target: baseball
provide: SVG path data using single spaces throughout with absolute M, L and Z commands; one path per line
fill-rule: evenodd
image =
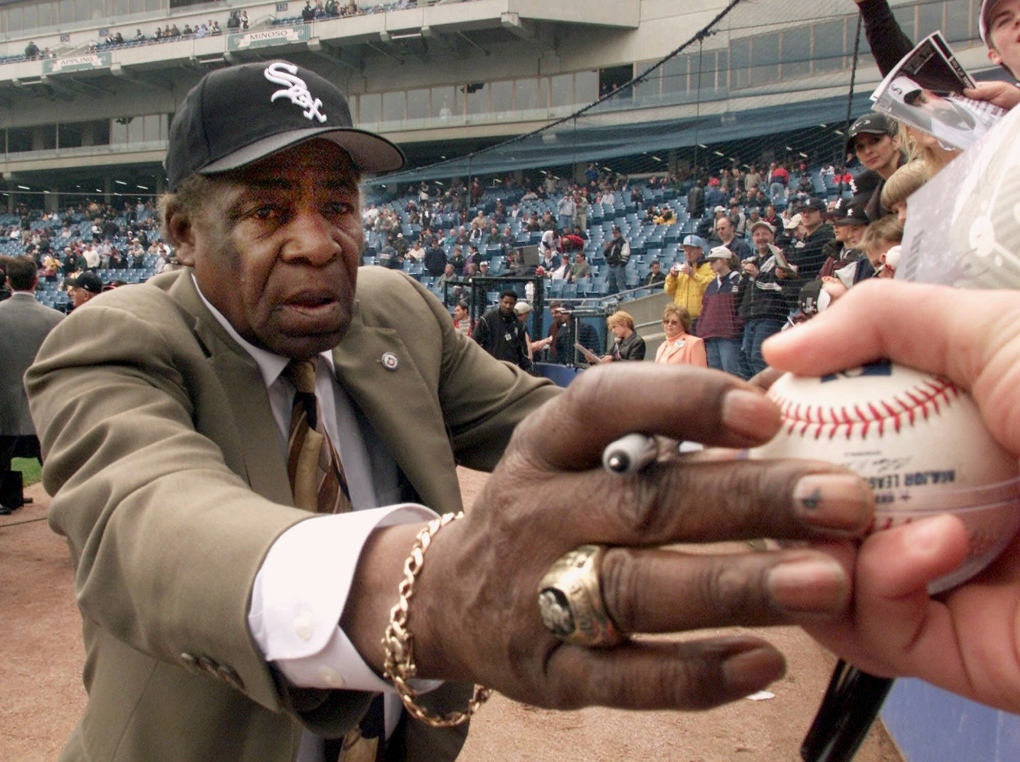
M 873 530 L 891 528 L 924 516 L 950 512 L 962 518 L 970 537 L 970 553 L 962 566 L 929 585 L 932 593 L 949 589 L 979 572 L 1004 549 L 1020 528 L 1019 462 L 996 443 L 983 425 L 979 411 L 969 395 L 945 379 L 886 361 L 821 377 L 781 376 L 766 393 L 780 408 L 783 427 L 770 442 L 747 453 L 754 459 L 801 458 L 829 461 L 853 469 L 868 481 L 877 500 Z

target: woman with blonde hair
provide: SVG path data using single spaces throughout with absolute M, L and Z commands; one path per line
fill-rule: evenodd
M 930 176 L 934 176 L 962 152 L 958 150 L 946 147 L 934 136 L 908 126 L 901 124 L 900 129 L 901 143 L 907 150 L 908 161 L 920 161 L 929 166 Z
M 708 367 L 707 354 L 703 340 L 690 334 L 692 320 L 689 313 L 685 308 L 672 304 L 664 308 L 663 321 L 665 339 L 658 349 L 655 362 L 663 364 L 689 364 Z
M 644 359 L 646 351 L 644 340 L 637 334 L 633 318 L 629 313 L 620 310 L 607 317 L 607 326 L 614 337 L 614 344 L 611 352 L 601 358 L 601 362 L 626 361 L 640 361 Z

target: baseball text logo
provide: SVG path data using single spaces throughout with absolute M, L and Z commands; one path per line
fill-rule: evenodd
M 327 116 L 319 110 L 322 104 L 321 99 L 313 98 L 304 80 L 296 76 L 297 66 L 283 62 L 275 62 L 267 67 L 264 73 L 267 80 L 287 88 L 273 93 L 270 100 L 274 101 L 281 97 L 289 99 L 292 103 L 304 109 L 303 114 L 309 120 L 316 118 L 320 123 L 327 121 Z

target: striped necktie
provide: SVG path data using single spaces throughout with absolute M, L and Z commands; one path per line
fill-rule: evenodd
M 292 359 L 282 374 L 294 385 L 296 391 L 290 422 L 288 442 L 288 472 L 295 504 L 299 508 L 320 513 L 344 513 L 352 510 L 347 482 L 339 456 L 319 419 L 315 392 L 316 358 L 304 360 Z M 360 726 L 353 729 L 342 738 L 324 740 L 324 755 L 327 762 L 377 762 L 383 753 L 382 734 L 383 711 L 381 697 L 377 697 Z M 363 734 L 373 721 L 379 727 L 375 737 L 367 737 Z
M 316 358 L 302 360 L 292 359 L 284 371 L 284 375 L 296 389 L 289 430 L 288 445 L 288 473 L 296 506 L 309 511 L 323 513 L 345 513 L 352 509 L 347 482 L 339 455 L 318 418 L 318 408 L 315 392 Z

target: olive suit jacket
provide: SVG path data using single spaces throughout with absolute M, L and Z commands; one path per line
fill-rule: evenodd
M 369 703 L 369 693 L 293 688 L 264 660 L 249 631 L 247 618 L 253 581 L 267 551 L 281 532 L 311 515 L 294 508 L 278 433 L 259 368 L 205 309 L 187 269 L 99 296 L 59 325 L 44 344 L 27 379 L 31 408 L 47 458 L 43 481 L 51 496 L 50 526 L 67 537 L 76 571 L 76 595 L 84 619 L 86 708 L 61 760 L 280 762 L 294 759 L 302 727 L 333 738 L 353 727 Z M 334 353 L 338 381 L 388 449 L 419 500 L 440 513 L 462 508 L 455 464 L 491 470 L 519 420 L 556 394 L 556 388 L 495 360 L 456 330 L 440 302 L 405 275 L 377 268 L 361 268 L 352 326 Z M 408 720 L 403 759 L 453 760 L 463 742 L 463 732 L 436 731 Z M 448 685 L 428 695 L 438 709 L 464 705 L 469 686 Z

